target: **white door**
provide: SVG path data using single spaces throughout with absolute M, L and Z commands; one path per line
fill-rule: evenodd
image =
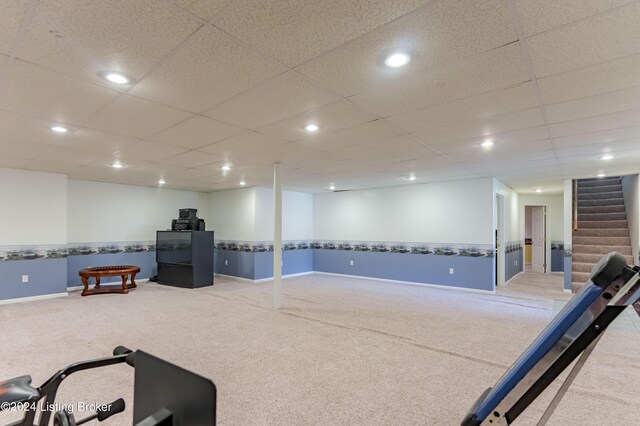
M 546 272 L 545 263 L 545 206 L 537 206 L 531 209 L 532 252 L 532 272 Z

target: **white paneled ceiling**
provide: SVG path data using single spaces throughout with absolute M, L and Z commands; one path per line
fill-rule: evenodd
M 162 176 L 167 187 L 205 192 L 239 187 L 240 181 L 259 186 L 271 186 L 273 162 L 282 162 L 285 188 L 311 192 L 327 191 L 331 183 L 341 190 L 493 176 L 524 193 L 541 186 L 552 191 L 562 187 L 562 179 L 640 172 L 640 0 L 331 0 L 325 1 L 271 0 L 101 0 L 8 0 L 0 2 L 0 166 L 63 173 L 75 178 L 154 186 Z M 383 64 L 386 56 L 399 50 L 412 56 L 405 67 L 391 69 Z M 101 78 L 106 71 L 120 71 L 134 80 L 120 86 Z M 68 133 L 53 133 L 51 126 L 66 126 Z M 319 126 L 314 133 L 304 129 L 309 123 Z M 614 155 L 610 161 L 601 160 L 604 153 Z M 480 146 L 490 138 L 492 147 Z M 111 168 L 116 161 L 125 167 Z

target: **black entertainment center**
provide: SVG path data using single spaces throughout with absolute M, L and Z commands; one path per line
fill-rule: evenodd
M 197 225 L 195 230 L 177 230 L 157 231 L 156 248 L 156 259 L 158 267 L 157 274 L 157 283 L 188 288 L 195 288 L 213 285 L 214 270 L 213 266 L 214 246 L 214 232 L 196 229 L 204 229 L 204 221 L 195 217 L 195 209 L 181 209 L 181 215 L 183 210 L 193 211 L 191 221 Z

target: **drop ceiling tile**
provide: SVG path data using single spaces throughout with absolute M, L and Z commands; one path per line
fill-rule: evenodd
M 626 127 L 636 126 L 640 119 L 640 109 L 626 111 L 581 119 L 552 124 L 549 127 L 551 133 L 554 138 L 559 137 L 610 130 Z
M 63 163 L 45 160 L 34 160 L 29 163 L 27 169 L 30 170 L 53 173 L 64 174 L 70 175 L 74 169 L 79 167 L 78 165 L 70 163 Z
M 640 86 L 638 87 L 612 92 L 545 106 L 548 122 L 553 123 L 580 119 L 590 117 L 640 108 Z
M 347 2 L 339 0 L 331 0 L 320 2 L 302 2 L 295 0 L 249 0 L 235 3 L 213 18 L 211 22 L 228 33 L 259 49 L 272 55 L 291 67 L 295 66 L 328 51 L 412 11 L 422 5 L 428 3 L 428 0 L 358 0 Z
M 219 170 L 215 169 L 211 167 L 203 168 L 175 168 L 175 170 L 167 171 L 162 170 L 167 166 L 162 164 L 157 163 L 158 170 L 161 175 L 168 182 L 180 180 L 189 180 L 202 178 L 219 174 Z
M 55 145 L 67 148 L 81 150 L 103 154 L 111 154 L 138 141 L 138 139 L 124 136 L 112 133 L 108 133 L 86 128 L 80 128 L 65 136 Z
M 606 153 L 610 153 L 614 155 L 620 151 L 629 151 L 640 150 L 640 135 L 635 139 L 611 142 L 570 147 L 557 148 L 556 151 L 558 157 L 574 156 L 589 155 L 594 155 L 599 158 Z M 603 166 L 605 163 L 603 159 Z
M 3 95 L 0 99 L 0 108 L 2 109 L 35 116 L 55 122 L 71 123 L 78 125 L 82 123 L 100 108 L 117 96 L 118 92 L 93 84 L 59 74 L 20 60 L 16 60 L 12 67 L 9 82 L 5 86 Z
M 10 55 L 15 42 L 15 37 L 26 10 L 27 0 L 6 0 L 1 2 L 0 3 L 0 15 L 2 18 L 2 25 L 0 25 L 0 53 Z
M 529 78 L 518 43 L 513 43 L 508 45 L 449 66 L 434 69 L 415 78 L 406 80 L 402 79 L 373 90 L 358 94 L 351 98 L 354 102 L 381 117 L 387 117 L 444 103 L 519 84 L 528 81 Z
M 550 140 L 539 140 L 534 142 L 524 143 L 501 144 L 487 149 L 480 147 L 465 147 L 448 152 L 445 154 L 454 161 L 467 162 L 503 162 L 501 161 L 516 163 L 525 159 L 529 161 L 533 159 L 546 158 L 550 158 L 554 157 L 553 146 Z
M 100 154 L 82 150 L 77 150 L 59 146 L 54 146 L 41 154 L 40 158 L 36 159 L 43 161 L 63 164 L 82 165 L 88 164 L 96 160 L 102 156 Z
M 142 99 L 127 95 L 122 95 L 97 113 L 85 123 L 85 127 L 136 137 L 145 137 L 157 133 L 189 118 L 192 114 Z
M 631 2 L 636 0 L 516 0 L 517 8 L 520 21 L 525 35 L 528 36 L 572 23 L 572 22 L 592 16 Z
M 254 129 L 273 122 L 340 100 L 338 96 L 326 90 L 321 89 L 309 82 L 297 72 L 289 71 L 274 78 L 248 91 L 243 93 L 205 113 L 207 116 L 242 127 Z
M 6 155 L 2 154 L 4 155 L 0 155 L 0 167 L 6 168 L 19 169 L 28 169 L 29 165 L 31 164 L 32 160 L 30 159 L 15 157 L 11 155 Z
M 257 129 L 261 133 L 267 134 L 277 138 L 293 142 L 307 138 L 311 141 L 314 137 L 322 134 L 339 130 L 369 122 L 378 119 L 373 115 L 365 112 L 356 106 L 351 102 L 346 100 L 342 100 L 337 102 L 323 106 L 307 112 L 299 114 Z M 303 128 L 310 123 L 316 123 L 320 128 L 317 132 L 313 133 L 308 132 Z
M 437 156 L 435 152 L 427 148 L 408 135 L 401 135 L 394 138 L 371 142 L 336 150 L 335 155 L 342 158 L 347 158 L 364 162 L 368 164 L 377 164 L 419 159 L 427 157 Z
M 226 7 L 232 3 L 232 0 L 173 0 L 175 4 L 187 10 L 200 18 L 208 21 L 209 20 L 218 13 L 222 11 Z
M 36 143 L 31 142 L 26 144 L 24 141 L 18 141 L 2 138 L 0 141 L 0 158 L 7 157 L 25 159 L 34 159 L 38 158 L 52 146 L 48 144 Z
M 249 162 L 255 164 L 259 164 L 265 156 L 280 146 L 286 144 L 284 141 L 265 135 L 250 131 L 201 148 L 200 151 L 218 155 L 228 161 L 238 160 L 242 159 L 245 162 Z
M 246 132 L 246 130 L 198 115 L 189 119 L 157 134 L 149 138 L 149 139 L 167 144 L 190 149 L 196 149 L 227 138 Z
M 173 165 L 177 165 L 187 167 L 196 167 L 208 165 L 222 161 L 221 156 L 201 151 L 192 150 L 178 155 L 158 160 L 158 162 Z
M 123 72 L 137 79 L 152 69 L 159 61 L 193 33 L 201 24 L 198 20 L 173 4 L 165 1 L 143 0 L 122 2 L 118 0 L 91 1 L 80 3 L 64 0 L 49 0 L 44 2 L 39 2 L 19 57 L 27 61 L 45 66 L 103 84 L 108 84 L 97 75 L 100 71 L 113 70 Z
M 24 115 L 0 110 L 0 129 L 2 129 L 2 137 L 10 140 L 48 144 L 52 145 L 58 143 L 65 138 L 68 134 L 59 134 L 51 131 L 49 127 L 58 124 L 67 125 L 64 123 L 58 123 L 31 117 Z M 67 126 L 72 130 L 72 126 Z
M 203 112 L 240 93 L 285 71 L 285 67 L 271 59 L 243 44 L 227 34 L 206 24 L 187 40 L 179 49 L 135 86 L 131 91 L 135 95 L 194 112 Z
M 603 14 L 579 21 L 574 24 L 536 35 L 528 39 L 530 53 L 536 77 L 542 77 L 585 67 L 640 52 L 640 45 L 636 42 L 640 36 L 640 27 L 638 23 L 640 16 L 640 3 L 635 2 Z
M 384 120 L 376 120 L 333 132 L 316 135 L 311 138 L 302 139 L 296 143 L 309 146 L 322 151 L 332 151 L 351 146 L 383 139 L 390 139 L 405 133 L 391 125 Z
M 539 79 L 538 83 L 544 104 L 550 104 L 623 89 L 640 86 L 640 75 L 637 71 L 640 67 L 640 54 L 626 57 L 576 70 Z
M 580 133 L 568 136 L 554 138 L 554 147 L 559 148 L 581 146 L 585 146 L 591 144 L 596 144 L 634 139 L 638 138 L 640 134 L 640 126 L 632 126 L 630 127 L 626 127 L 593 132 L 591 133 Z
M 493 116 L 527 109 L 537 106 L 537 100 L 532 83 L 528 82 L 511 87 L 466 98 L 427 108 L 396 115 L 385 119 L 390 123 L 408 132 L 422 131 L 442 126 L 487 118 Z
M 531 129 L 532 134 L 540 135 L 543 130 L 539 128 L 545 124 L 539 107 L 530 109 L 463 123 L 435 128 L 425 131 L 413 133 L 413 135 L 424 143 L 435 147 L 439 147 L 452 142 L 461 141 L 471 139 L 477 139 L 476 144 L 481 142 L 487 137 L 492 138 L 495 134 L 498 139 L 500 134 L 520 130 Z M 527 131 L 521 138 L 530 133 Z
M 323 86 L 330 88 L 343 96 L 350 96 L 427 74 L 434 74 L 439 69 L 473 55 L 517 41 L 517 35 L 509 17 L 505 2 L 501 0 L 487 0 L 480 2 L 473 0 L 446 0 L 433 3 L 340 47 L 301 65 L 297 70 Z M 411 53 L 411 62 L 405 67 L 394 69 L 384 66 L 384 55 L 397 50 Z
M 113 157 L 122 161 L 125 165 L 129 165 L 133 162 L 142 160 L 147 161 L 157 161 L 187 152 L 187 150 L 185 149 L 163 144 L 162 143 L 145 140 L 141 140 L 133 144 L 129 145 L 114 153 Z

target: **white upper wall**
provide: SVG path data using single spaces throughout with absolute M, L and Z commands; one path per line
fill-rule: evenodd
M 306 240 L 313 239 L 313 194 L 299 193 L 300 192 L 282 191 L 282 240 Z M 267 188 L 256 188 L 256 228 L 255 241 L 269 241 L 273 240 L 274 221 L 274 196 L 273 189 Z
M 67 175 L 0 168 L 0 245 L 20 245 L 63 244 L 67 243 Z
M 213 192 L 208 194 L 209 214 L 207 222 L 207 229 L 215 231 L 215 240 L 228 240 L 255 241 L 255 188 L 243 188 L 238 189 Z
M 206 219 L 208 215 L 207 194 L 196 192 L 78 180 L 68 179 L 68 239 L 69 243 L 89 242 L 144 241 L 155 241 L 157 230 L 171 229 L 171 220 L 178 217 L 178 209 L 183 208 L 197 208 L 199 218 Z M 207 221 L 207 230 L 212 228 Z
M 469 180 L 410 185 L 396 187 L 317 194 L 313 196 L 313 235 L 316 240 L 382 241 L 479 244 L 493 244 L 493 183 L 491 178 Z

